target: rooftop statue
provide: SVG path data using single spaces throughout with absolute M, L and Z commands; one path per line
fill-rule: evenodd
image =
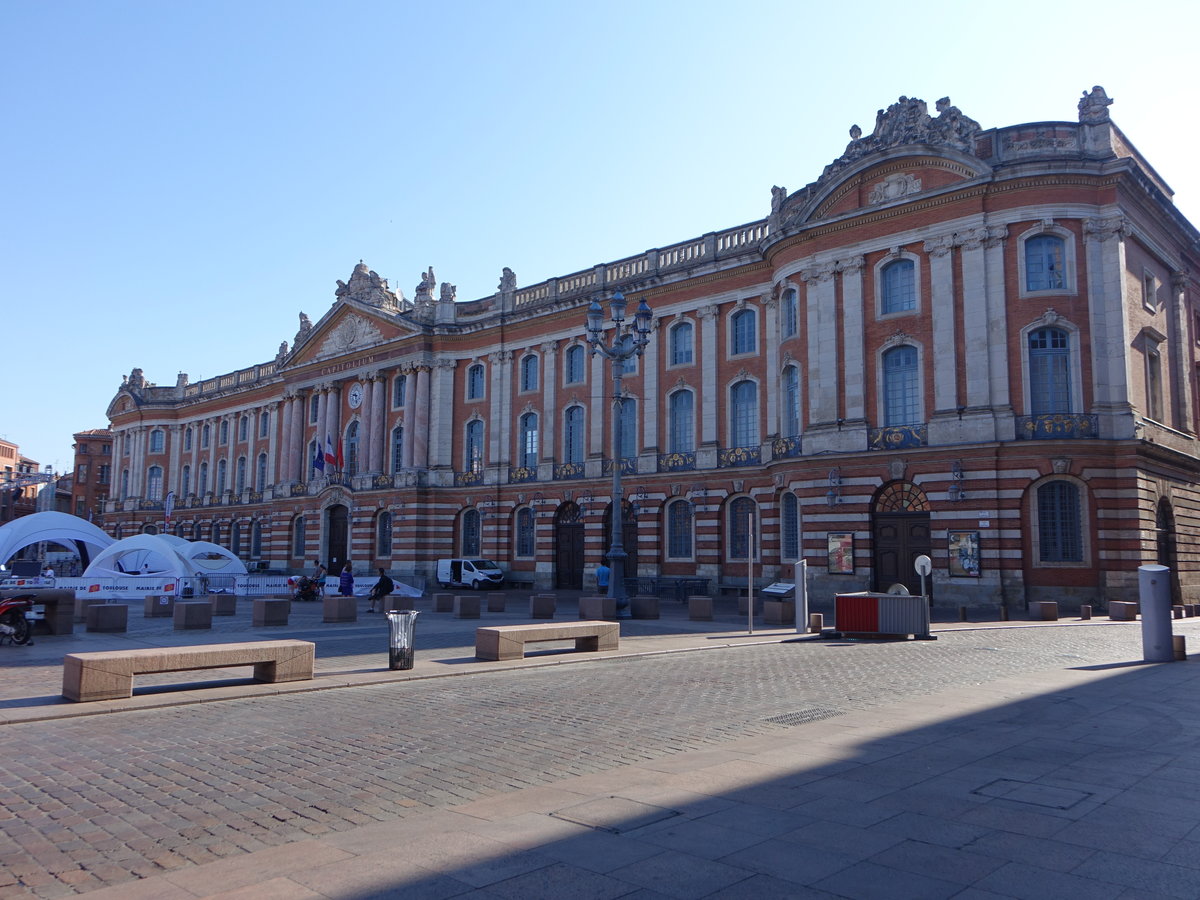
M 1078 102 L 1079 122 L 1086 124 L 1095 124 L 1110 121 L 1110 116 L 1108 108 L 1114 102 L 1107 95 L 1103 87 L 1096 85 L 1089 92 L 1085 90 Z

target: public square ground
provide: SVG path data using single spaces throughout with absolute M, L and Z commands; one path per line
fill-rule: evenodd
M 661 620 L 622 622 L 620 650 L 600 653 L 536 651 L 521 662 L 483 663 L 472 658 L 475 626 L 529 622 L 524 595 L 509 593 L 508 611 L 460 621 L 420 600 L 414 670 L 388 671 L 385 617 L 361 612 L 356 623 L 323 624 L 320 604 L 294 604 L 289 626 L 253 628 L 248 600 L 210 631 L 176 632 L 170 619 L 145 619 L 134 609 L 125 635 L 39 636 L 32 647 L 0 646 L 0 898 L 89 895 L 93 898 L 626 898 L 1198 898 L 1200 892 L 1200 661 L 1143 665 L 1140 622 L 955 622 L 935 625 L 936 641 L 881 642 L 822 639 L 757 624 L 752 635 L 730 601 L 713 622 L 690 622 L 681 605 L 665 600 Z M 132 700 L 72 704 L 60 698 L 64 653 L 269 638 L 311 639 L 318 647 L 314 682 L 255 685 L 244 669 L 140 677 Z M 1200 618 L 1172 622 L 1194 651 L 1200 648 Z M 576 620 L 576 596 L 560 594 L 559 619 Z

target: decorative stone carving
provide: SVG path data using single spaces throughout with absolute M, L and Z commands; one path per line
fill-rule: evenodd
M 868 196 L 868 204 L 876 205 L 903 197 L 912 194 L 919 193 L 922 189 L 922 181 L 909 173 L 898 173 L 890 176 L 875 185 Z
M 500 281 L 498 285 L 498 290 L 502 292 L 511 292 L 515 291 L 517 287 L 516 276 L 512 269 L 508 267 L 503 267 Z
M 799 273 L 801 278 L 807 283 L 818 282 L 826 282 L 832 279 L 837 271 L 837 264 L 834 262 L 819 264 L 810 269 L 803 270 Z
M 942 235 L 924 243 L 924 249 L 926 253 L 933 257 L 942 257 L 949 253 L 955 244 L 955 235 Z
M 302 310 L 299 314 L 299 329 L 293 342 L 293 347 L 298 347 L 309 335 L 313 331 L 313 326 L 308 316 Z
M 1079 121 L 1084 124 L 1097 124 L 1110 121 L 1110 116 L 1108 108 L 1114 102 L 1107 95 L 1103 87 L 1096 85 L 1089 91 L 1083 91 L 1082 96 L 1078 103 Z
M 288 342 L 285 340 L 280 343 L 276 358 L 277 362 L 282 360 L 288 353 Z
M 1084 232 L 1085 240 L 1101 242 L 1128 236 L 1132 230 L 1128 220 L 1122 215 L 1108 217 L 1088 219 L 1084 221 Z
M 360 260 L 353 270 L 348 283 L 338 280 L 335 296 L 338 301 L 352 300 L 359 303 L 393 312 L 398 311 L 403 305 L 403 296 L 391 290 L 387 281 L 371 270 Z
M 851 139 L 842 156 L 827 166 L 823 173 L 822 179 L 868 154 L 905 144 L 922 144 L 947 147 L 973 154 L 975 137 L 981 129 L 979 123 L 963 115 L 959 109 L 951 105 L 949 97 L 944 97 L 936 102 L 937 118 L 930 117 L 924 100 L 902 96 L 886 109 L 878 109 L 874 131 L 864 138 L 857 124 L 850 128 Z
M 892 459 L 889 464 L 889 474 L 892 480 L 901 480 L 905 478 L 907 467 L 907 460 L 898 457 Z
M 450 283 L 442 282 L 440 289 L 440 301 L 444 303 L 452 303 L 456 301 L 456 286 Z
M 379 342 L 383 338 L 378 328 L 366 318 L 352 314 L 341 321 L 321 345 L 318 355 L 323 356 L 339 355 L 361 347 Z
M 432 302 L 433 298 L 433 292 L 437 282 L 431 265 L 426 271 L 422 273 L 420 282 L 416 289 L 415 302 L 420 303 L 421 301 Z
M 1071 466 L 1071 462 L 1070 458 L 1064 457 L 1056 457 L 1051 460 L 1053 470 L 1055 474 L 1065 474 L 1069 473 Z
M 838 260 L 837 265 L 839 270 L 844 275 L 856 275 L 861 272 L 865 264 L 865 259 L 862 255 Z
M 902 331 L 898 330 L 887 337 L 881 346 L 886 349 L 898 345 L 910 343 L 912 339 L 910 335 Z

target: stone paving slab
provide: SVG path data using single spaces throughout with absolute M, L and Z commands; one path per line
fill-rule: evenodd
M 623 655 L 576 663 L 584 654 L 550 655 L 492 669 L 456 664 L 455 634 L 430 626 L 430 653 L 406 676 L 362 665 L 379 632 L 331 638 L 326 674 L 343 686 L 336 690 L 258 694 L 241 685 L 202 689 L 223 701 L 155 706 L 0 726 L 0 751 L 15 761 L 0 791 L 0 856 L 11 879 L 0 883 L 0 899 L 92 892 L 96 897 L 633 896 L 1134 896 L 1129 871 L 1162 896 L 1194 897 L 1199 826 L 1188 791 L 1200 788 L 1198 674 L 1189 664 L 1127 666 L 1141 654 L 1137 623 L 944 627 L 935 643 L 782 642 L 793 635 L 655 629 L 622 641 Z M 559 814 L 581 808 L 612 812 L 603 822 L 568 821 Z M 645 822 L 620 810 L 669 810 Z M 1067 808 L 1043 801 L 1089 794 Z M 1185 619 L 1176 632 L 1200 636 Z

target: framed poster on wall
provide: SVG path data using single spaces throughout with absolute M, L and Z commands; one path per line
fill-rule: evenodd
M 829 574 L 846 574 L 853 575 L 855 570 L 854 557 L 854 538 L 852 533 L 830 532 L 827 536 L 827 570 Z
M 949 574 L 953 577 L 980 577 L 979 532 L 949 532 Z

